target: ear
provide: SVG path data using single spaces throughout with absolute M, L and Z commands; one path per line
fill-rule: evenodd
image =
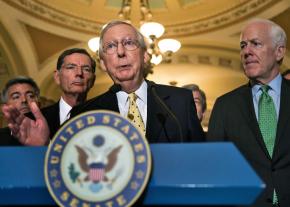
M 59 70 L 55 70 L 54 73 L 54 79 L 58 86 L 59 84 L 60 86 L 60 76 L 59 78 L 60 74 L 59 76 L 60 71 Z
M 93 75 L 90 88 L 92 88 L 94 86 L 96 75 L 94 73 Z
M 100 65 L 101 69 L 105 72 L 107 72 L 107 69 L 103 60 L 101 58 L 100 60 Z
M 285 56 L 286 50 L 285 46 L 280 46 L 282 45 L 278 46 L 277 45 L 276 54 L 276 58 L 277 62 L 280 62 L 283 58 Z
M 205 112 L 203 112 L 202 115 L 202 119 L 200 120 L 204 120 L 205 116 Z
M 150 60 L 150 56 L 146 50 L 144 53 L 144 63 L 148 63 Z

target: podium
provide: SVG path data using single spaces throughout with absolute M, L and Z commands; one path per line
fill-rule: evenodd
M 253 203 L 266 186 L 257 175 L 237 149 L 232 143 L 189 143 L 183 144 L 179 144 L 151 144 L 152 158 L 152 174 L 143 201 L 144 205 L 249 205 Z M 0 205 L 51 205 L 55 204 L 46 187 L 44 177 L 44 162 L 46 147 L 0 147 Z

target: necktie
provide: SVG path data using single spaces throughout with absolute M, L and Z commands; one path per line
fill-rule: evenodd
M 145 126 L 141 115 L 136 102 L 137 98 L 137 95 L 134 93 L 132 93 L 128 95 L 129 101 L 129 106 L 128 115 L 127 117 L 134 123 L 136 127 L 140 129 L 144 136 L 145 136 Z
M 268 90 L 271 88 L 267 85 L 263 85 L 260 89 L 262 90 L 262 93 L 259 100 L 258 111 L 259 109 L 259 124 L 262 135 L 269 154 L 272 157 L 274 146 L 276 134 L 277 123 L 277 119 L 276 112 L 273 100 L 272 99 L 270 95 L 269 97 Z
M 269 154 L 272 159 L 275 140 L 276 136 L 277 122 L 277 117 L 275 108 L 274 103 L 271 97 L 268 93 L 268 90 L 271 88 L 267 85 L 263 85 L 260 89 L 262 93 L 259 100 L 258 109 L 258 113 L 259 125 L 263 138 L 265 144 Z M 273 199 L 273 204 L 277 204 L 279 202 L 278 201 L 275 189 L 274 188 Z

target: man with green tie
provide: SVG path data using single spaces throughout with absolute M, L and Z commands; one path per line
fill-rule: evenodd
M 240 54 L 245 74 L 249 79 L 249 83 L 238 88 L 218 98 L 213 108 L 209 124 L 207 139 L 210 141 L 232 141 L 239 149 L 265 183 L 267 188 L 252 206 L 258 207 L 277 206 L 286 207 L 290 206 L 290 184 L 289 186 L 290 175 L 290 82 L 282 77 L 279 71 L 281 65 L 286 51 L 286 43 L 287 39 L 284 31 L 280 26 L 269 20 L 256 19 L 249 22 L 242 31 L 240 38 Z

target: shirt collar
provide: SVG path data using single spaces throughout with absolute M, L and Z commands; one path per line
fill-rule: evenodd
M 61 123 L 67 119 L 69 115 L 69 113 L 72 108 L 63 98 L 64 97 L 61 97 L 59 102 L 60 114 L 60 121 Z
M 282 78 L 281 74 L 278 74 L 273 80 L 268 83 L 268 84 L 271 88 L 271 90 L 272 90 L 278 95 L 280 95 L 281 91 Z M 253 96 L 254 96 L 258 93 L 261 86 L 260 84 L 255 84 L 252 88 Z
M 139 88 L 135 91 L 135 93 L 140 100 L 146 104 L 147 104 L 147 89 L 148 85 L 146 81 L 143 81 Z M 123 91 L 120 91 L 116 93 L 118 100 L 119 103 L 124 106 L 126 103 L 128 99 L 128 95 L 127 93 Z
M 147 103 L 147 89 L 148 85 L 146 81 L 143 81 L 141 85 L 135 92 L 135 93 L 139 99 L 143 101 L 145 103 Z

